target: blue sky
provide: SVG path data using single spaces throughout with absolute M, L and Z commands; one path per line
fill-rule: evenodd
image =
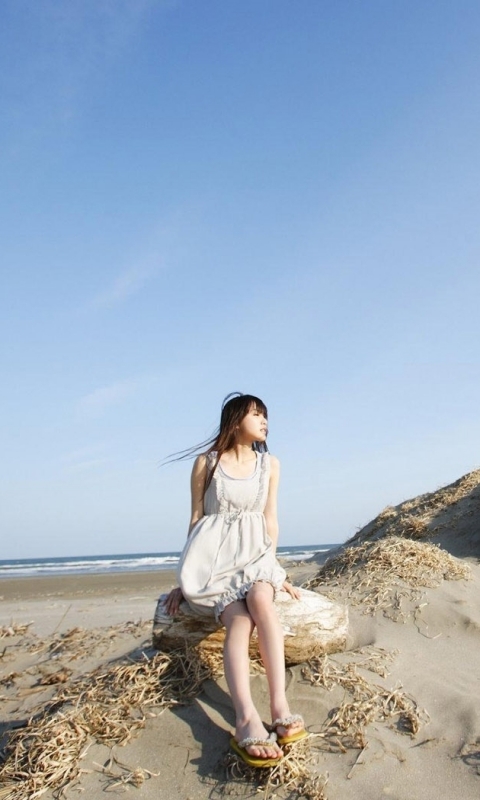
M 205 439 L 216 428 L 222 398 L 234 389 L 260 395 L 270 408 L 270 448 L 283 462 L 280 501 L 281 545 L 343 541 L 387 505 L 435 488 L 479 466 L 480 419 L 479 338 L 480 7 L 476 1 L 300 0 L 3 0 L 0 11 L 0 129 L 2 278 L 0 312 L 2 352 L 1 474 L 2 558 L 181 550 L 189 518 L 189 463 L 159 467 L 162 457 Z

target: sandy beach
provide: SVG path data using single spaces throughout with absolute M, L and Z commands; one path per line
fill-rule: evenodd
M 1 624 L 6 624 L 11 618 L 20 623 L 34 622 L 33 628 L 38 636 L 46 636 L 78 626 L 87 628 L 104 627 L 128 621 L 151 621 L 157 596 L 175 586 L 175 574 L 173 570 L 154 572 L 80 575 L 5 579 L 0 581 Z
M 307 786 L 300 795 L 294 785 L 275 789 L 276 797 L 324 797 L 330 800 L 438 800 L 477 800 L 480 790 L 480 571 L 476 539 L 480 473 L 456 500 L 453 494 L 435 506 L 422 500 L 408 507 L 409 519 L 421 520 L 425 530 L 414 540 L 399 536 L 407 511 L 399 507 L 380 517 L 356 542 L 364 562 L 351 560 L 331 574 L 322 573 L 316 589 L 349 605 L 350 631 L 347 651 L 288 669 L 288 694 L 292 710 L 303 714 L 312 739 L 308 740 L 311 775 L 328 777 L 323 793 Z M 175 584 L 173 572 L 5 580 L 0 583 L 1 633 L 0 649 L 2 729 L 24 730 L 29 718 L 37 719 L 52 700 L 80 680 L 93 687 L 115 665 L 130 665 L 156 657 L 151 648 L 152 620 L 157 597 Z M 199 693 L 187 702 L 150 705 L 132 712 L 132 728 L 123 747 L 98 734 L 86 737 L 77 761 L 81 769 L 65 796 L 76 797 L 79 790 L 94 800 L 126 790 L 140 799 L 259 797 L 256 785 L 232 771 L 228 742 L 234 720 L 224 678 L 218 675 L 205 679 Z M 299 584 L 316 577 L 322 564 L 313 562 L 290 567 L 289 574 Z M 252 676 L 253 692 L 266 722 L 269 718 L 264 674 Z M 410 584 L 385 565 L 390 551 L 417 577 Z M 449 554 L 447 530 L 468 551 L 459 559 Z M 442 536 L 441 566 L 432 566 L 436 551 L 435 536 Z M 0 798 L 12 796 L 12 784 L 4 778 Z M 383 536 L 387 517 L 397 536 Z M 467 549 L 468 531 L 470 525 L 472 547 Z M 50 716 L 63 712 L 50 706 Z M 50 789 L 41 796 L 54 797 Z

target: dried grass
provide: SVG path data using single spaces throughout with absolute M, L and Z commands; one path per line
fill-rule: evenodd
M 148 779 L 152 777 L 158 777 L 159 773 L 154 773 L 146 769 L 139 767 L 133 768 L 118 760 L 116 756 L 112 754 L 105 765 L 94 764 L 97 768 L 105 777 L 105 791 L 117 791 L 122 788 L 126 789 L 131 785 L 138 789 Z
M 414 506 L 416 507 L 421 506 L 422 510 L 429 511 L 446 508 L 457 503 L 472 493 L 480 484 L 480 470 L 475 470 L 468 473 L 453 483 L 434 492 L 422 495 L 414 500 L 405 502 L 402 507 L 407 511 Z
M 32 622 L 23 624 L 17 623 L 12 622 L 9 626 L 0 626 L 0 639 L 21 635 L 25 634 L 33 623 Z
M 406 538 L 423 539 L 433 536 L 442 529 L 447 528 L 451 529 L 458 518 L 472 513 L 463 502 L 457 515 L 453 507 L 465 500 L 474 502 L 478 502 L 478 490 L 480 486 L 480 470 L 475 470 L 463 476 L 457 481 L 434 492 L 424 494 L 402 503 L 395 507 L 388 506 L 371 522 L 361 529 L 349 540 L 350 544 L 376 539 L 386 536 L 401 536 Z M 438 524 L 438 518 L 448 511 L 448 521 Z
M 199 643 L 197 651 L 200 662 L 209 672 L 212 678 L 217 678 L 224 675 L 223 650 L 220 648 L 207 650 L 202 647 L 202 643 Z M 251 647 L 250 656 L 249 667 L 251 675 L 261 674 L 265 674 L 265 668 L 259 655 Z
M 149 707 L 160 709 L 186 702 L 198 694 L 205 679 L 223 668 L 217 659 L 207 658 L 195 649 L 187 652 L 156 653 L 152 658 L 144 657 L 137 661 L 122 662 L 90 673 L 68 686 L 63 687 L 39 716 L 31 718 L 25 728 L 12 731 L 5 752 L 6 759 L 0 770 L 0 800 L 35 800 L 48 792 L 60 798 L 82 773 L 81 762 L 94 741 L 110 746 L 124 745 L 144 726 Z M 250 768 L 233 754 L 227 756 L 225 764 L 228 782 L 239 780 L 252 783 L 268 798 L 279 787 L 291 798 L 302 798 L 306 800 L 325 800 L 324 790 L 327 779 L 309 770 L 313 759 L 309 739 L 285 747 L 285 757 L 277 766 L 261 771 Z M 138 766 L 132 769 L 112 755 L 106 765 L 97 767 L 105 778 L 105 791 L 116 791 L 139 785 L 154 774 Z M 216 787 L 220 794 L 227 784 Z
M 46 653 L 49 657 L 68 656 L 69 660 L 84 658 L 86 653 L 91 653 L 100 649 L 107 650 L 112 640 L 123 634 L 129 635 L 145 632 L 151 628 L 151 621 L 134 622 L 128 621 L 110 627 L 107 636 L 105 629 L 85 629 L 81 627 L 76 627 L 62 633 L 55 632 L 52 636 L 45 639 L 39 639 L 35 637 L 28 647 L 28 652 L 32 654 L 39 654 Z
M 343 753 L 352 748 L 363 749 L 367 744 L 367 726 L 374 722 L 398 719 L 398 730 L 413 736 L 418 732 L 421 724 L 428 721 L 428 714 L 419 708 L 413 699 L 401 691 L 401 687 L 389 689 L 368 682 L 359 670 L 369 671 L 384 678 L 388 676 L 388 665 L 397 654 L 372 646 L 348 653 L 350 660 L 347 664 L 328 656 L 312 660 L 302 670 L 303 676 L 313 684 L 330 690 L 339 685 L 345 692 L 346 698 L 342 704 L 332 712 L 322 732 L 315 734 L 310 734 L 308 738 L 284 747 L 285 757 L 274 767 L 259 770 L 248 766 L 235 754 L 229 753 L 224 760 L 227 782 L 219 785 L 214 793 L 220 797 L 231 795 L 231 783 L 240 782 L 255 787 L 265 800 L 276 795 L 275 790 L 282 789 L 282 797 L 301 800 L 326 800 L 325 789 L 329 778 L 318 773 L 315 765 L 319 750 L 337 753 Z
M 328 780 L 326 776 L 317 773 L 313 770 L 315 757 L 311 742 L 315 735 L 311 735 L 307 738 L 283 747 L 284 757 L 278 764 L 272 767 L 260 769 L 248 766 L 245 762 L 233 753 L 228 753 L 224 761 L 224 766 L 226 770 L 226 782 L 218 785 L 215 794 L 220 797 L 225 797 L 231 794 L 231 784 L 241 782 L 243 787 L 247 784 L 256 788 L 257 792 L 266 800 L 277 796 L 275 790 L 281 788 L 283 797 L 293 800 L 326 800 L 325 788 Z
M 9 688 L 15 685 L 16 679 L 22 677 L 21 674 L 15 671 L 12 671 L 0 679 L 0 686 L 7 688 Z
M 363 749 L 367 743 L 366 732 L 367 726 L 374 722 L 383 722 L 397 717 L 397 731 L 414 736 L 420 728 L 429 718 L 426 711 L 419 708 L 415 700 L 401 690 L 401 685 L 390 690 L 375 683 L 371 683 L 358 671 L 361 669 L 375 672 L 383 677 L 387 675 L 387 663 L 391 661 L 396 654 L 373 648 L 365 648 L 356 653 L 356 659 L 345 664 L 326 655 L 312 660 L 302 670 L 302 675 L 314 685 L 330 690 L 337 685 L 346 692 L 346 697 L 339 707 L 332 711 L 323 731 L 318 735 L 323 738 L 326 749 L 332 752 L 344 752 L 349 748 L 354 747 Z
M 0 796 L 1 800 L 34 800 L 49 790 L 59 797 L 79 775 L 82 752 L 87 744 L 94 740 L 108 745 L 125 744 L 145 725 L 145 710 L 147 706 L 165 707 L 185 702 L 197 694 L 209 671 L 192 652 L 158 653 L 151 658 L 143 657 L 140 661 L 116 664 L 107 669 L 96 670 L 60 692 L 38 718 L 31 718 L 25 728 L 11 732 L 5 752 L 6 760 L 0 770 L 0 780 L 4 784 Z
M 436 545 L 395 536 L 389 536 L 379 540 L 348 547 L 335 556 L 327 560 L 315 576 L 305 583 L 305 588 L 310 589 L 320 586 L 331 595 L 340 595 L 354 605 L 362 604 L 366 613 L 374 613 L 376 609 L 390 609 L 389 615 L 394 619 L 402 617 L 402 599 L 419 599 L 421 587 L 438 587 L 442 580 L 454 580 L 469 579 L 471 575 L 470 567 L 462 561 L 454 557 Z

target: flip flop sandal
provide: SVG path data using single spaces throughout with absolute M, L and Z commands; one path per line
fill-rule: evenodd
M 288 728 L 299 721 L 303 726 L 304 722 L 302 716 L 298 714 L 295 714 L 282 719 L 280 718 L 274 720 L 270 727 L 271 729 L 275 730 L 279 727 L 283 727 Z M 304 727 L 301 728 L 290 735 L 287 735 L 282 737 L 277 735 L 277 741 L 280 746 L 298 741 L 307 737 L 308 734 Z
M 246 751 L 246 747 L 255 746 L 271 747 L 276 741 L 277 737 L 273 731 L 267 739 L 253 738 L 247 738 L 238 742 L 233 736 L 230 740 L 230 745 L 233 751 L 248 765 L 254 767 L 266 767 L 275 766 L 283 758 L 283 754 L 275 758 L 262 758 L 251 755 Z

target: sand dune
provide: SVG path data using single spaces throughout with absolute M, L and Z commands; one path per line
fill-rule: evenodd
M 441 546 L 455 556 L 463 558 L 480 558 L 480 469 L 467 474 L 455 482 L 436 491 L 424 494 L 393 507 L 387 507 L 371 522 L 364 527 L 346 543 L 347 545 L 360 543 L 369 540 L 381 538 L 387 535 L 396 535 L 419 540 L 427 540 Z

